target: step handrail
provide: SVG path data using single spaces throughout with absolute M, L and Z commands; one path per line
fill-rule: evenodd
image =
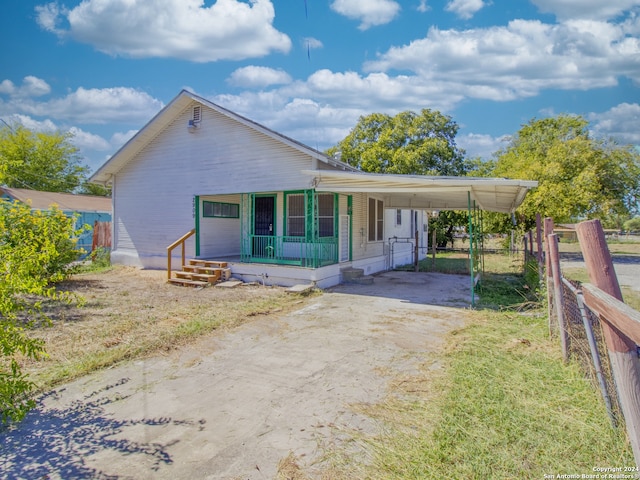
M 178 245 L 182 245 L 182 265 L 185 265 L 185 241 L 189 238 L 196 233 L 196 229 L 194 228 L 182 236 L 177 240 L 167 247 L 167 278 L 171 280 L 172 270 L 171 264 L 172 262 L 172 252 Z

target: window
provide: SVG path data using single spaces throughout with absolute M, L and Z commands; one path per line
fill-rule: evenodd
M 377 241 L 382 241 L 384 233 L 384 209 L 383 202 L 374 198 L 369 198 L 368 223 L 368 240 L 372 242 Z
M 286 201 L 287 215 L 286 224 L 286 235 L 289 236 L 305 237 L 305 195 L 302 193 L 296 193 L 294 194 L 286 194 Z
M 235 204 L 218 202 L 203 201 L 203 217 L 224 218 L 239 218 L 239 204 Z
M 396 212 L 396 225 L 398 226 L 402 225 L 402 211 L 401 209 L 397 209 Z
M 329 193 L 317 194 L 318 214 L 318 225 L 319 231 L 318 233 L 319 237 L 334 237 L 335 223 L 334 194 Z
M 307 230 L 306 217 L 307 219 L 306 202 L 307 195 L 303 193 L 290 193 L 286 195 L 286 236 L 306 237 Z M 335 222 L 335 195 L 332 193 L 321 193 L 316 195 L 315 199 L 316 205 L 318 237 L 334 237 L 336 229 Z

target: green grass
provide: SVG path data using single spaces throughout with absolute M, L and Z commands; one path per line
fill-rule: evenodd
M 445 358 L 445 372 L 429 385 L 429 392 L 441 392 L 433 398 L 390 401 L 384 408 L 388 420 L 391 411 L 394 419 L 386 435 L 377 438 L 368 444 L 374 462 L 366 470 L 366 477 L 376 479 L 427 479 L 431 478 L 500 479 L 542 479 L 545 474 L 590 473 L 595 465 L 634 465 L 633 457 L 622 432 L 612 429 L 599 396 L 577 365 L 563 365 L 557 345 L 548 339 L 546 323 L 543 318 L 514 314 L 485 312 L 474 315 L 470 324 L 453 335 Z
M 523 298 L 532 298 L 525 285 L 535 280 L 538 273 L 518 273 L 503 259 L 495 259 L 501 270 L 485 276 L 479 309 L 469 313 L 466 326 L 450 334 L 445 352 L 426 359 L 419 374 L 395 384 L 385 402 L 377 405 L 360 405 L 361 412 L 375 419 L 383 428 L 383 433 L 374 437 L 355 435 L 356 443 L 365 454 L 360 463 L 338 456 L 332 467 L 338 471 L 335 478 L 402 479 L 439 479 L 444 478 L 477 479 L 542 479 L 546 475 L 571 474 L 592 474 L 594 465 L 633 466 L 634 459 L 624 431 L 612 429 L 600 395 L 577 362 L 563 363 L 558 338 L 549 338 L 546 310 L 542 304 L 527 300 L 529 308 L 524 314 L 505 305 L 521 306 Z

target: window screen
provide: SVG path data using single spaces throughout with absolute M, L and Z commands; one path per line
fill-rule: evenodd
M 215 202 L 203 201 L 203 217 L 226 218 L 239 218 L 239 204 L 224 203 L 220 202 Z
M 286 196 L 287 206 L 287 222 L 286 227 L 287 229 L 286 234 L 289 236 L 305 236 L 305 195 L 301 193 L 299 194 L 289 194 Z
M 334 194 L 329 193 L 325 194 L 318 194 L 317 198 L 318 206 L 318 219 L 319 237 L 333 237 L 335 228 L 335 217 L 334 198 Z
M 369 205 L 368 216 L 368 237 L 369 241 L 382 241 L 384 233 L 384 207 L 382 201 L 373 198 L 369 198 L 368 207 Z

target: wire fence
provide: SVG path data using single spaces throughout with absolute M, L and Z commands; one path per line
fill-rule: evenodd
M 613 426 L 618 426 L 622 419 L 622 412 L 612 372 L 601 324 L 598 315 L 585 305 L 579 282 L 562 277 L 563 308 L 568 340 L 568 356 L 578 361 L 592 382 L 595 388 L 600 390 Z M 550 322 L 554 327 L 555 334 L 559 329 L 557 323 Z
M 587 270 L 591 283 L 581 284 L 562 276 L 557 234 L 553 234 L 553 220 L 547 217 L 544 222 L 544 256 L 542 252 L 541 218 L 537 222 L 538 251 L 536 258 L 541 279 L 546 277 L 550 334 L 559 337 L 565 361 L 572 359 L 578 361 L 601 394 L 613 426 L 625 428 L 633 450 L 637 468 L 640 468 L 640 362 L 638 356 L 638 346 L 640 342 L 640 313 L 622 302 L 622 295 L 604 233 L 598 220 L 582 222 L 576 225 L 576 231 Z M 533 257 L 533 248 L 527 253 Z M 533 235 L 529 234 L 530 246 Z

